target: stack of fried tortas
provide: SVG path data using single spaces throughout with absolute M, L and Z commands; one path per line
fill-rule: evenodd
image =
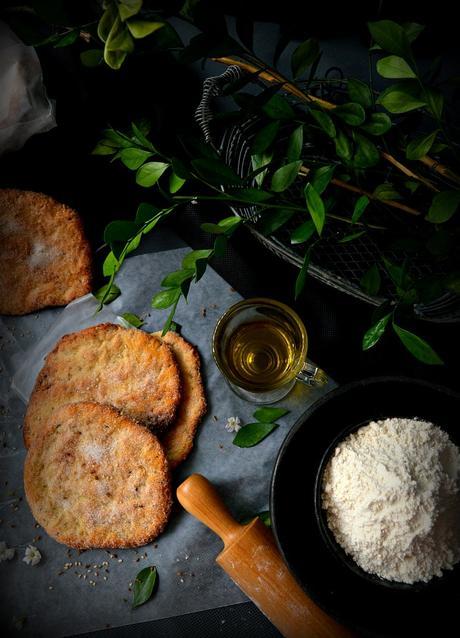
M 58 541 L 77 548 L 138 546 L 153 540 L 164 528 L 171 510 L 170 470 L 186 458 L 191 450 L 196 429 L 207 407 L 196 348 L 176 333 L 168 333 L 163 337 L 111 324 L 101 324 L 63 337 L 46 359 L 31 396 L 24 424 L 24 441 L 29 450 L 25 466 L 25 492 L 35 518 Z

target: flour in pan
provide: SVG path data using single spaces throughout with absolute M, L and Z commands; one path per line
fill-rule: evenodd
M 445 432 L 433 424 L 413 419 L 391 418 L 368 424 L 349 436 L 338 445 L 326 468 L 323 479 L 322 505 L 326 512 L 328 524 L 338 542 L 363 570 L 388 580 L 409 583 L 428 581 L 435 576 L 442 576 L 442 569 L 451 569 L 460 559 L 460 451 Z

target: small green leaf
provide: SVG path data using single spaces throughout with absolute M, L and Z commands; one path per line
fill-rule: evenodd
M 110 244 L 116 241 L 127 241 L 135 236 L 139 230 L 139 226 L 136 222 L 124 220 L 117 220 L 109 223 L 104 230 L 104 243 Z
M 168 274 L 161 282 L 161 286 L 167 288 L 173 288 L 180 287 L 183 282 L 187 280 L 192 278 L 194 274 L 194 269 L 183 269 Z
M 118 148 L 125 148 L 132 147 L 133 143 L 131 139 L 122 133 L 113 129 L 109 128 L 104 130 L 104 137 L 106 138 L 104 141 L 105 144 L 109 144 L 109 141 L 113 145 Z
M 426 102 L 421 99 L 418 90 L 414 90 L 414 86 L 408 81 L 392 85 L 383 91 L 378 98 L 377 103 L 382 105 L 391 113 L 399 114 L 404 113 L 426 106 Z
M 317 58 L 319 54 L 319 46 L 318 41 L 310 38 L 299 45 L 294 51 L 291 58 L 291 68 L 294 79 L 301 77 Z
M 366 122 L 362 124 L 360 128 L 367 133 L 376 136 L 383 135 L 391 129 L 392 123 L 390 118 L 387 114 L 383 113 L 372 113 Z
M 200 225 L 200 227 L 203 231 L 212 234 L 217 234 L 215 235 L 224 234 L 225 230 L 216 224 L 212 223 L 204 223 Z
M 141 39 L 153 33 L 164 26 L 163 22 L 145 20 L 133 19 L 129 19 L 126 23 L 129 30 L 132 36 L 136 39 Z
M 355 204 L 354 210 L 352 216 L 352 224 L 356 223 L 361 217 L 365 211 L 369 203 L 369 199 L 366 195 L 361 195 L 358 199 Z
M 347 82 L 348 95 L 349 95 L 351 101 L 360 104 L 364 108 L 370 108 L 372 105 L 372 95 L 369 86 L 363 82 L 359 80 L 355 79 L 349 79 Z
M 133 16 L 137 14 L 141 10 L 142 6 L 143 0 L 118 0 L 118 11 L 121 19 L 124 21 Z
M 215 159 L 201 158 L 193 160 L 191 163 L 193 167 L 202 178 L 214 185 L 220 186 L 223 185 L 241 185 L 241 178 L 228 166 L 222 162 Z
M 140 328 L 145 322 L 139 317 L 135 314 L 131 313 L 125 313 L 121 315 L 123 316 L 122 317 L 127 323 L 136 328 Z
M 152 299 L 151 306 L 156 309 L 165 309 L 171 306 L 178 301 L 181 294 L 180 288 L 173 288 L 167 290 L 161 291 L 155 295 Z
M 245 518 L 241 520 L 241 524 L 244 525 L 248 524 L 253 521 L 256 517 L 260 519 L 266 527 L 271 528 L 272 524 L 271 523 L 271 518 L 270 511 L 266 510 L 268 511 L 263 511 L 253 515 L 245 517 Z
M 408 38 L 404 28 L 395 22 L 390 20 L 382 20 L 374 22 L 369 22 L 368 25 L 369 30 L 373 39 L 381 48 L 390 53 L 404 58 L 410 55 L 410 46 Z
M 380 272 L 378 266 L 374 263 L 366 272 L 361 279 L 360 284 L 362 290 L 367 294 L 371 296 L 376 296 L 380 290 L 381 282 L 381 277 Z
M 366 231 L 364 230 L 360 230 L 362 231 L 357 231 L 353 233 L 349 234 L 341 238 L 338 242 L 339 243 L 347 243 L 352 241 L 362 236 Z
M 101 41 L 105 43 L 108 37 L 114 23 L 117 17 L 117 12 L 116 8 L 114 4 L 109 4 L 102 15 L 99 21 L 97 29 L 97 34 Z
M 306 242 L 314 234 L 315 230 L 315 226 L 313 220 L 308 220 L 295 229 L 291 234 L 290 240 L 292 244 L 300 244 Z
M 416 358 L 423 363 L 433 365 L 444 365 L 443 361 L 427 342 L 413 333 L 404 329 L 393 323 L 393 329 L 407 350 Z
M 185 184 L 186 180 L 180 177 L 174 172 L 172 172 L 169 178 L 169 193 L 174 194 L 180 190 L 184 184 Z
M 436 130 L 431 133 L 427 135 L 418 137 L 411 141 L 407 146 L 406 151 L 406 155 L 407 159 L 412 160 L 418 160 L 429 152 L 436 138 L 438 130 Z
M 294 211 L 282 209 L 275 209 L 273 210 L 265 210 L 260 221 L 260 229 L 263 235 L 270 235 L 274 233 L 288 222 L 294 216 Z
M 329 184 L 333 176 L 335 168 L 335 165 L 326 165 L 321 167 L 320 167 L 314 171 L 311 179 L 311 183 L 314 187 L 317 193 L 321 195 L 325 190 Z
M 268 407 L 263 407 L 258 409 L 253 413 L 253 417 L 258 421 L 264 423 L 272 423 L 289 413 L 289 410 L 284 408 Z
M 440 120 L 442 117 L 443 108 L 444 104 L 444 97 L 440 91 L 429 87 L 425 87 L 424 92 L 424 97 L 427 102 L 427 107 L 436 120 Z
M 308 210 L 311 216 L 319 235 L 321 235 L 325 221 L 325 208 L 321 196 L 317 192 L 312 184 L 308 183 L 304 189 L 304 193 Z
M 274 423 L 262 423 L 259 422 L 255 423 L 251 423 L 241 428 L 237 433 L 233 440 L 233 444 L 239 447 L 244 448 L 253 447 L 259 443 L 278 427 L 278 425 Z
M 256 154 L 252 155 L 251 159 L 252 167 L 253 171 L 260 171 L 254 178 L 258 186 L 261 188 L 268 171 L 268 166 L 272 160 L 274 154 L 270 153 L 264 153 L 262 154 Z M 264 166 L 265 170 L 261 170 Z
M 356 150 L 353 159 L 354 166 L 357 168 L 368 168 L 374 166 L 379 162 L 380 154 L 375 144 L 366 137 L 355 131 L 353 131 L 353 136 L 356 146 Z
M 430 208 L 426 217 L 427 221 L 434 223 L 443 223 L 449 220 L 454 215 L 458 208 L 460 203 L 460 190 L 451 190 L 438 193 L 434 196 Z
M 56 40 L 54 44 L 54 48 L 60 48 L 68 46 L 74 43 L 78 39 L 80 31 L 79 29 L 74 29 L 61 36 Z
M 365 112 L 363 108 L 360 104 L 356 103 L 347 103 L 336 107 L 333 112 L 341 119 L 347 124 L 351 126 L 358 126 L 362 124 L 365 120 L 366 116 Z
M 391 200 L 397 200 L 401 199 L 401 196 L 391 183 L 386 182 L 379 185 L 374 189 L 373 196 L 376 199 L 380 201 Z
M 260 189 L 251 188 L 241 189 L 243 188 L 234 189 L 228 188 L 226 191 L 227 195 L 236 199 L 240 201 L 244 201 L 250 203 L 258 203 L 265 202 L 273 197 L 272 193 L 267 192 Z
M 90 154 L 95 155 L 112 155 L 116 152 L 116 148 L 106 143 L 107 142 L 111 142 L 108 140 L 103 140 L 99 142 L 98 142 L 95 147 Z
M 335 147 L 337 155 L 342 159 L 347 161 L 351 159 L 353 150 L 351 143 L 349 139 L 343 131 L 339 130 L 337 132 L 337 136 L 335 140 Z
M 310 248 L 305 252 L 303 263 L 298 275 L 296 279 L 295 285 L 294 296 L 296 300 L 300 295 L 305 287 L 306 282 L 308 274 L 308 269 L 310 260 L 311 248 Z
M 155 584 L 157 580 L 157 570 L 155 566 L 151 566 L 143 569 L 138 573 L 134 582 L 132 607 L 135 608 L 147 602 L 151 598 Z
M 111 250 L 106 257 L 103 263 L 103 272 L 104 276 L 109 277 L 115 273 L 118 270 L 119 262 Z
M 216 236 L 214 243 L 214 255 L 217 257 L 222 257 L 225 253 L 227 248 L 228 242 L 227 236 L 224 234 Z M 207 260 L 201 260 L 196 263 L 199 264 L 203 264 L 204 269 L 207 264 Z M 196 279 L 198 282 L 199 276 L 198 278 L 198 274 Z
M 81 62 L 84 66 L 89 68 L 99 66 L 103 61 L 103 49 L 90 49 L 84 51 L 80 53 L 80 58 Z
M 152 156 L 151 152 L 145 150 L 134 148 L 125 148 L 121 150 L 119 155 L 122 162 L 125 166 L 131 170 L 137 170 L 148 158 Z
M 141 186 L 146 187 L 150 187 L 156 184 L 159 179 L 169 166 L 169 164 L 162 162 L 147 162 L 138 169 L 136 176 L 136 183 Z
M 146 136 L 148 134 L 150 127 L 150 123 L 144 121 L 143 126 L 141 122 L 138 126 L 135 122 L 131 122 L 131 128 L 133 136 L 136 142 L 141 146 L 148 150 L 153 152 L 157 152 L 155 148 L 151 142 Z
M 416 78 L 416 75 L 407 62 L 399 56 L 391 55 L 378 60 L 376 67 L 379 74 L 383 77 L 389 79 L 401 79 Z
M 425 26 L 417 23 L 410 22 L 408 23 L 403 23 L 402 26 L 410 43 L 416 40 L 419 35 L 425 30 Z
M 333 121 L 331 117 L 326 113 L 315 109 L 311 109 L 310 113 L 315 120 L 319 125 L 326 133 L 330 138 L 336 138 L 336 129 Z
M 222 229 L 227 236 L 231 236 L 238 227 L 243 224 L 243 219 L 240 217 L 234 215 L 223 219 L 218 222 L 218 227 Z
M 374 346 L 380 339 L 384 333 L 392 313 L 388 313 L 376 322 L 364 335 L 362 345 L 362 350 L 367 350 Z
M 269 101 L 264 104 L 262 108 L 263 112 L 269 117 L 273 119 L 280 120 L 287 120 L 295 118 L 295 113 L 287 100 L 280 95 L 276 94 L 271 97 Z
M 287 156 L 288 162 L 292 162 L 300 159 L 303 147 L 303 125 L 300 125 L 292 132 L 289 138 L 287 152 Z
M 271 182 L 271 190 L 275 192 L 281 192 L 287 189 L 295 180 L 302 164 L 301 160 L 297 161 L 291 162 L 281 167 L 274 172 Z
M 158 208 L 151 204 L 144 202 L 138 205 L 138 207 L 136 212 L 135 221 L 138 225 L 144 224 L 152 219 L 156 215 L 161 211 Z
M 182 262 L 182 269 L 195 269 L 196 261 L 203 259 L 208 259 L 213 253 L 213 249 L 203 249 L 201 250 L 196 250 L 189 253 L 185 256 Z
M 108 304 L 115 300 L 121 293 L 120 289 L 113 282 L 112 284 L 108 283 L 100 288 L 95 292 L 93 293 L 95 298 L 101 303 L 105 296 L 104 304 Z
M 279 131 L 280 125 L 279 121 L 272 121 L 267 125 L 257 132 L 252 143 L 252 153 L 257 155 L 265 152 L 274 142 Z

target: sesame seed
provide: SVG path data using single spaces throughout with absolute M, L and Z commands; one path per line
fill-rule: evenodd
M 49 586 L 48 588 L 49 590 L 53 590 L 53 586 Z
M 123 561 L 124 560 L 120 558 L 119 560 L 118 558 L 118 563 L 122 563 Z
M 108 577 L 107 576 L 103 576 L 103 578 L 106 582 L 108 579 Z

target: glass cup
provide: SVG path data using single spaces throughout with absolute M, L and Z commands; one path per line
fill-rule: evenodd
M 297 380 L 309 385 L 324 385 L 328 379 L 324 371 L 307 361 L 308 338 L 305 326 L 297 313 L 286 305 L 277 301 L 265 298 L 254 298 L 239 302 L 228 309 L 217 322 L 212 339 L 212 349 L 214 360 L 232 390 L 239 396 L 248 401 L 259 404 L 271 404 L 284 398 L 294 386 Z

